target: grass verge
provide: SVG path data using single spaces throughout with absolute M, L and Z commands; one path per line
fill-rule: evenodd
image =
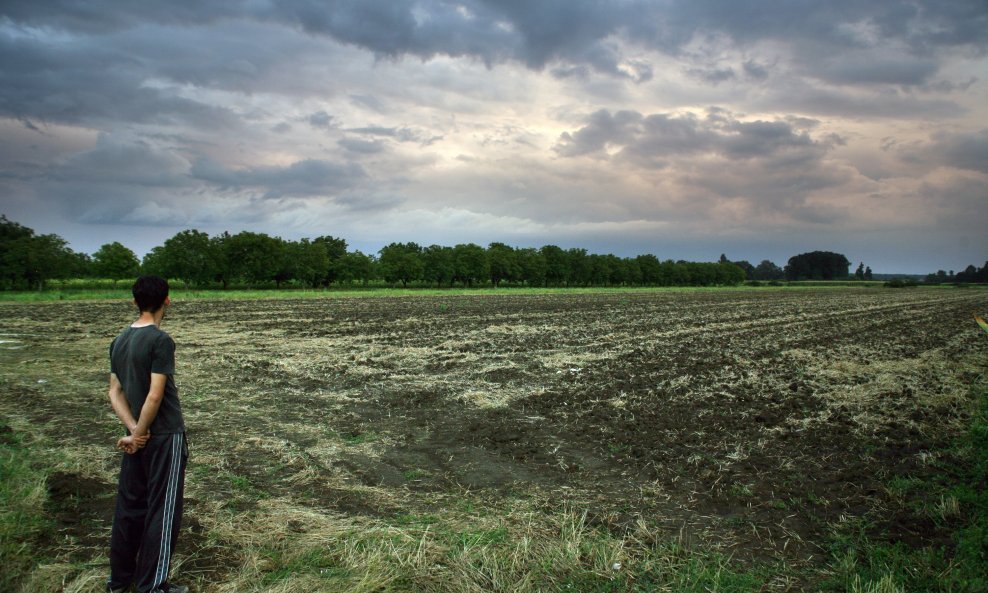
M 384 297 L 418 296 L 502 295 L 607 294 L 669 292 L 766 291 L 817 290 L 825 289 L 844 290 L 877 289 L 881 284 L 874 282 L 789 282 L 780 286 L 708 286 L 586 287 L 524 287 L 430 288 L 426 287 L 400 288 L 381 285 L 372 287 L 337 287 L 325 289 L 297 288 L 278 288 L 185 289 L 178 283 L 172 284 L 171 295 L 176 300 L 237 300 Z M 116 287 L 84 287 L 50 288 L 43 291 L 0 291 L 0 302 L 38 302 L 92 300 L 132 300 L 129 285 L 122 282 Z M 920 289 L 952 290 L 953 286 L 920 286 Z
M 46 487 L 46 475 L 33 465 L 29 449 L 24 445 L 19 435 L 14 432 L 4 419 L 0 417 L 0 567 L 0 591 L 15 591 L 15 585 L 21 582 L 31 573 L 38 562 L 38 544 L 52 529 L 51 521 L 44 516 L 44 505 L 47 494 Z
M 867 534 L 868 524 L 853 521 L 839 529 L 832 545 L 833 561 L 823 590 L 853 593 L 902 593 L 906 592 L 979 593 L 988 592 L 988 493 L 988 386 L 980 379 L 972 388 L 975 409 L 969 429 L 951 447 L 932 475 L 897 480 L 894 490 L 911 504 L 918 516 L 924 516 L 953 534 L 949 545 L 912 548 L 900 543 L 877 541 Z
M 345 519 L 311 515 L 303 519 L 283 501 L 270 501 L 248 526 L 243 525 L 223 538 L 240 553 L 241 570 L 220 587 L 222 591 L 286 593 L 296 591 L 345 592 L 506 592 L 519 593 L 556 591 L 589 593 L 658 591 L 744 593 L 764 590 L 768 573 L 738 565 L 718 553 L 693 549 L 643 525 L 622 538 L 587 524 L 585 515 L 568 511 L 553 515 L 513 513 L 503 517 L 446 517 L 435 523 L 390 525 L 381 521 L 361 526 Z M 264 540 L 243 541 L 244 533 L 266 533 Z

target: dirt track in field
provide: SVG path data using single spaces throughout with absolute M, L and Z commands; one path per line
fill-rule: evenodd
M 197 512 L 223 505 L 248 514 L 259 497 L 287 497 L 313 510 L 389 518 L 411 513 L 431 513 L 466 499 L 499 506 L 518 500 L 550 510 L 565 506 L 586 509 L 593 521 L 617 532 L 642 519 L 743 558 L 814 562 L 835 523 L 864 518 L 874 536 L 917 546 L 945 543 L 948 524 L 887 490 L 890 478 L 931 472 L 939 451 L 965 421 L 969 384 L 988 368 L 988 344 L 970 315 L 988 313 L 988 294 L 981 290 L 872 290 L 652 292 L 512 296 L 510 292 L 472 296 L 179 302 L 170 309 L 163 326 L 178 342 L 178 382 L 192 445 L 187 506 L 190 529 L 187 570 L 220 571 L 221 559 L 207 555 Z M 108 527 L 116 458 L 107 445 L 118 430 L 105 399 L 106 346 L 132 316 L 126 303 L 0 304 L 1 413 L 23 428 L 65 438 L 67 460 L 52 492 L 56 516 L 84 516 L 87 526 Z M 100 545 L 68 519 L 63 528 L 85 555 Z M 87 495 L 69 494 L 67 475 L 82 478 Z M 73 429 L 64 435 L 65 416 Z

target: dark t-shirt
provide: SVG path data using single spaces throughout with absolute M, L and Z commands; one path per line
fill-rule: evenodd
M 110 346 L 110 367 L 121 383 L 134 418 L 139 420 L 141 411 L 150 390 L 152 372 L 167 375 L 164 395 L 157 414 L 149 429 L 152 435 L 185 432 L 185 427 L 177 390 L 173 377 L 175 366 L 175 343 L 169 335 L 153 325 L 136 328 L 130 326 L 114 339 Z

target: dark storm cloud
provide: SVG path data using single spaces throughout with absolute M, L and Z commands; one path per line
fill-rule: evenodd
M 329 128 L 333 123 L 333 117 L 324 111 L 319 111 L 309 115 L 307 119 L 308 123 L 314 127 L 321 128 Z
M 755 4 L 730 0 L 695 0 L 606 2 L 601 0 L 467 0 L 455 3 L 438 0 L 399 2 L 392 0 L 333 1 L 287 0 L 268 2 L 64 2 L 7 1 L 0 12 L 15 23 L 38 27 L 55 27 L 85 33 L 106 33 L 151 23 L 168 26 L 201 25 L 234 19 L 282 24 L 360 47 L 384 57 L 411 55 L 426 59 L 441 55 L 477 58 L 490 65 L 514 59 L 538 70 L 556 61 L 642 81 L 651 78 L 651 67 L 644 63 L 629 68 L 611 39 L 622 36 L 648 47 L 676 55 L 698 33 L 717 34 L 742 47 L 765 39 L 788 43 L 807 74 L 840 84 L 892 83 L 906 85 L 925 83 L 938 68 L 936 57 L 940 49 L 967 46 L 983 52 L 988 44 L 988 14 L 981 0 L 943 2 L 939 0 L 905 3 L 895 0 L 860 2 L 855 0 L 815 3 L 774 0 Z M 218 65 L 202 54 L 212 76 L 249 77 L 258 66 L 249 60 Z M 869 56 L 874 47 L 898 44 L 906 54 L 898 63 L 890 58 L 867 60 L 842 65 L 840 57 Z M 173 75 L 188 76 L 196 70 L 183 64 Z M 713 82 L 724 80 L 726 70 L 711 73 Z M 756 66 L 749 70 L 757 77 L 763 72 Z M 558 72 L 579 72 L 563 67 Z
M 370 141 L 357 138 L 343 138 L 338 141 L 338 145 L 348 151 L 353 153 L 366 155 L 379 153 L 384 150 L 384 146 L 382 142 L 374 140 Z
M 144 65 L 130 56 L 85 40 L 70 40 L 56 45 L 29 37 L 15 37 L 0 26 L 0 116 L 75 124 L 83 123 L 130 122 L 172 124 L 179 123 L 207 129 L 231 126 L 236 119 L 229 110 L 178 96 L 170 92 L 150 87 L 145 84 L 147 76 Z
M 195 179 L 207 182 L 228 190 L 259 190 L 263 192 L 264 197 L 273 198 L 284 196 L 331 196 L 353 186 L 365 178 L 366 174 L 362 167 L 353 163 L 339 164 L 323 160 L 309 159 L 298 161 L 286 167 L 264 166 L 236 169 L 226 167 L 208 158 L 200 158 L 192 165 L 191 174 Z
M 935 142 L 932 148 L 932 153 L 941 155 L 942 163 L 954 167 L 976 171 L 988 174 L 988 129 L 983 129 L 977 132 L 957 134 L 938 133 L 934 137 Z M 982 196 L 988 198 L 988 192 L 983 189 Z
M 590 115 L 587 125 L 573 133 L 563 133 L 555 149 L 558 154 L 568 157 L 598 153 L 609 147 L 616 152 L 615 158 L 628 160 L 640 164 L 656 164 L 663 167 L 665 158 L 679 158 L 699 153 L 707 153 L 733 160 L 775 157 L 787 154 L 786 162 L 790 165 L 796 164 L 794 160 L 819 160 L 828 149 L 828 144 L 814 140 L 804 131 L 799 131 L 791 121 L 765 121 L 741 122 L 721 109 L 712 109 L 705 119 L 690 115 L 655 114 L 646 116 L 634 111 L 622 111 L 612 114 L 604 109 Z

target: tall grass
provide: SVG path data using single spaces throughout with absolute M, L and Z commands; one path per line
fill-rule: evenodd
M 759 591 L 766 582 L 762 575 L 733 566 L 724 556 L 696 551 L 643 525 L 622 538 L 588 526 L 584 513 L 564 512 L 556 515 L 520 514 L 497 518 L 475 518 L 470 522 L 444 521 L 397 525 L 376 522 L 364 525 L 338 518 L 308 516 L 303 533 L 292 532 L 288 524 L 299 524 L 299 515 L 274 501 L 268 513 L 261 514 L 245 531 L 243 524 L 225 533 L 227 541 L 241 556 L 241 569 L 217 590 L 223 592 L 407 592 L 468 593 L 491 592 L 529 593 L 553 591 L 596 592 L 676 591 L 682 593 L 716 591 L 725 593 Z M 246 536 L 264 533 L 264 538 Z
M 45 473 L 33 465 L 29 449 L 23 444 L 20 436 L 14 433 L 4 420 L 0 417 L 0 568 L 0 591 L 15 591 L 15 585 L 31 573 L 38 561 L 38 543 L 51 532 L 51 522 L 44 515 L 44 504 L 46 497 Z
M 938 473 L 924 479 L 912 478 L 899 495 L 924 502 L 923 511 L 937 523 L 952 528 L 952 545 L 944 548 L 930 546 L 919 549 L 912 549 L 900 543 L 894 544 L 872 540 L 865 533 L 866 524 L 854 524 L 838 532 L 832 547 L 834 557 L 825 589 L 853 593 L 897 593 L 911 591 L 954 593 L 983 593 L 988 591 L 988 468 L 988 387 L 980 377 L 972 387 L 972 419 L 968 431 L 957 439 L 943 458 L 951 461 L 938 464 Z

